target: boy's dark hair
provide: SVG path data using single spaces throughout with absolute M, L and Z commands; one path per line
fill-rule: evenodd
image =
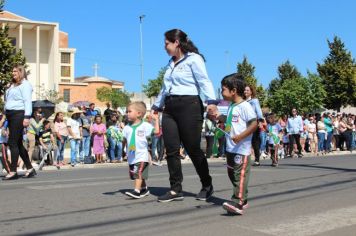
M 43 123 L 43 127 L 47 126 L 46 125 L 50 123 L 50 121 L 49 120 L 45 120 Z
M 224 77 L 221 82 L 221 86 L 223 86 L 231 90 L 235 89 L 238 96 L 244 97 L 244 92 L 246 85 L 245 81 L 243 76 L 237 73 L 233 73 Z

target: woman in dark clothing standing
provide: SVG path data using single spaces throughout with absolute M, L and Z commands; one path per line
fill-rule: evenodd
M 168 54 L 172 57 L 167 67 L 164 77 L 163 87 L 151 110 L 158 111 L 163 110 L 162 126 L 163 130 L 163 135 L 167 156 L 167 163 L 169 171 L 171 190 L 162 196 L 158 197 L 158 201 L 163 202 L 167 202 L 183 199 L 182 188 L 183 175 L 179 153 L 180 144 L 182 143 L 193 163 L 202 183 L 202 188 L 195 198 L 198 200 L 206 200 L 212 195 L 213 191 L 212 180 L 209 171 L 207 160 L 200 146 L 204 110 L 202 102 L 199 95 L 204 95 L 207 102 L 216 104 L 216 99 L 212 83 L 208 77 L 203 57 L 193 43 L 184 32 L 178 29 L 173 29 L 165 33 L 165 48 Z M 210 104 L 208 108 L 209 113 L 216 112 L 216 105 Z
M 9 138 L 8 143 L 10 148 L 11 154 L 11 160 L 10 173 L 2 179 L 7 180 L 17 179 L 18 177 L 16 170 L 19 156 L 20 156 L 24 163 L 27 169 L 26 174 L 22 177 L 28 178 L 32 177 L 37 173 L 33 168 L 30 160 L 27 151 L 23 145 L 23 133 L 24 127 L 28 127 L 32 111 L 32 87 L 29 81 L 27 80 L 25 68 L 22 66 L 15 66 L 12 71 L 13 79 L 11 85 L 7 90 L 5 96 L 5 106 L 6 116 L 8 120 L 9 124 Z

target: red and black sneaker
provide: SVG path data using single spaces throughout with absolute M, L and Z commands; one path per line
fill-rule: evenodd
M 223 206 L 223 210 L 224 208 L 227 212 L 238 215 L 243 215 L 243 205 L 238 204 L 231 202 L 224 202 L 222 206 Z

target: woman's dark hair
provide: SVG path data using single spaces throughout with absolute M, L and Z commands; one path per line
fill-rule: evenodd
M 59 114 L 62 114 L 62 112 L 57 112 L 54 119 L 54 122 L 58 122 L 57 121 Z
M 188 37 L 186 33 L 179 29 L 174 29 L 167 31 L 164 35 L 166 40 L 167 40 L 172 43 L 174 43 L 177 39 L 179 42 L 179 47 L 184 54 L 189 52 L 193 52 L 200 55 L 203 59 L 205 62 L 205 60 L 204 56 L 200 53 L 198 49 L 194 44 Z
M 237 73 L 233 73 L 224 77 L 221 82 L 221 85 L 224 86 L 230 90 L 231 90 L 235 89 L 237 94 L 242 97 L 244 97 L 244 92 L 246 85 L 245 81 L 243 76 Z

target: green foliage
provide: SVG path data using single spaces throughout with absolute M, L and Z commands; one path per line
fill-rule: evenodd
M 285 63 L 281 64 L 278 68 L 278 73 L 279 79 L 283 85 L 283 82 L 290 79 L 294 79 L 301 78 L 302 76 L 301 74 L 295 66 L 291 64 L 289 60 L 288 59 Z
M 5 26 L 4 28 L 0 28 L 0 95 L 4 94 L 5 90 L 10 82 L 12 78 L 12 70 L 14 66 L 18 64 L 23 65 L 27 64 L 26 63 L 25 57 L 23 55 L 21 50 L 20 49 L 17 53 L 16 51 L 16 47 L 13 46 L 8 36 L 9 27 Z
M 276 78 L 272 80 L 271 81 L 268 87 L 268 95 L 271 96 L 280 88 L 282 84 L 281 80 L 280 80 L 277 78 Z
M 269 86 L 268 90 L 268 94 L 271 96 L 282 86 L 284 82 L 288 80 L 293 79 L 301 78 L 302 76 L 295 66 L 291 64 L 289 60 L 286 61 L 279 66 L 278 67 L 278 78 L 273 79 L 270 83 Z
M 262 107 L 266 107 L 267 105 L 267 95 L 266 90 L 262 87 L 264 86 L 261 85 L 257 86 L 256 91 L 256 96 L 258 99 L 260 103 L 261 108 Z
M 245 77 L 245 81 L 249 86 L 253 86 L 255 89 L 257 86 L 257 79 L 256 79 L 254 74 L 255 72 L 255 66 L 248 62 L 248 60 L 246 56 L 245 55 L 242 62 L 237 64 L 237 73 L 243 76 L 244 79 Z
M 325 106 L 330 109 L 334 109 L 339 110 L 342 106 L 351 105 L 356 105 L 356 68 L 355 61 L 352 57 L 351 52 L 347 51 L 344 44 L 341 39 L 335 36 L 333 42 L 327 40 L 330 51 L 328 56 L 324 59 L 323 64 L 317 63 L 317 69 L 321 78 L 322 78 L 322 82 L 328 95 L 328 96 L 325 100 Z
M 106 87 L 102 87 L 97 89 L 97 99 L 98 97 L 99 101 L 106 102 L 110 102 L 115 110 L 117 108 L 119 107 L 123 107 L 127 106 L 130 102 L 130 98 L 131 96 L 127 92 L 119 90 Z
M 306 78 L 301 77 L 292 79 L 288 79 L 284 81 L 282 85 L 268 98 L 268 104 L 271 110 L 275 113 L 279 115 L 285 114 L 289 114 L 292 108 L 297 108 L 300 113 L 307 113 L 312 112 L 322 107 L 324 99 L 326 95 L 325 91 L 321 83 L 321 78 L 314 74 L 308 73 L 308 77 Z
M 163 79 L 166 69 L 167 68 L 161 68 L 156 79 L 150 80 L 149 80 L 148 84 L 143 86 L 143 91 L 148 98 L 149 96 L 149 98 L 158 96 L 163 84 Z

